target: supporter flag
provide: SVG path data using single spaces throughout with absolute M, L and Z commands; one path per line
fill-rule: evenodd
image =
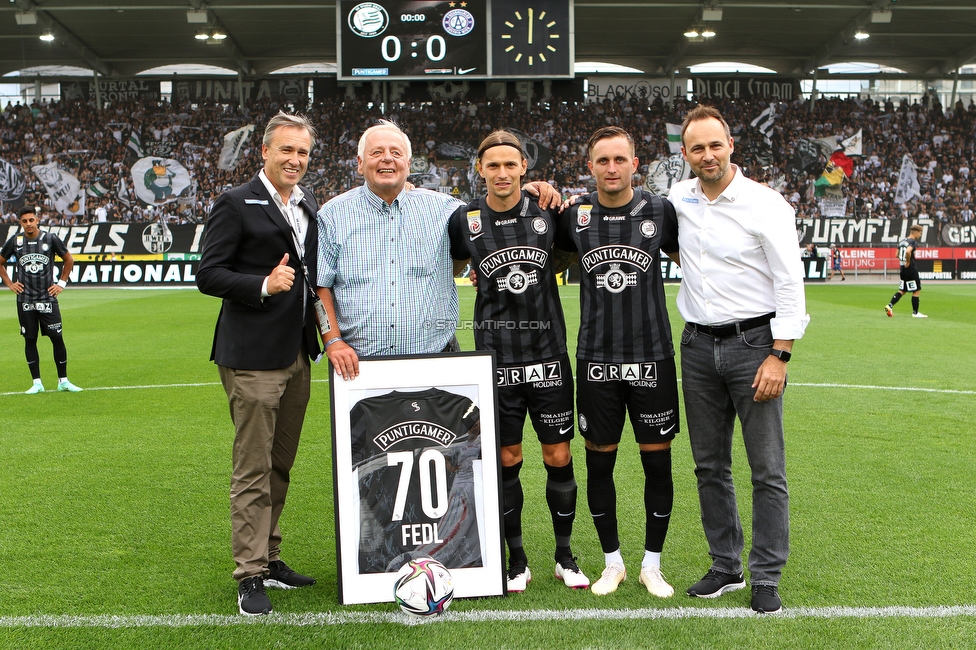
M 536 170 L 544 168 L 551 160 L 551 154 L 548 148 L 535 140 L 527 134 L 515 129 L 508 129 L 519 138 L 524 153 L 526 157 L 528 170 Z
M 771 138 L 772 128 L 776 118 L 775 109 L 775 104 L 771 103 L 756 117 L 750 123 L 752 127 L 757 127 L 762 135 L 767 145 L 771 145 Z
M 682 145 L 681 140 L 681 132 L 682 128 L 680 124 L 676 124 L 666 123 L 667 139 L 668 139 L 669 149 L 671 154 L 680 154 Z
M 235 169 L 241 159 L 245 144 L 247 143 L 256 125 L 250 124 L 230 132 L 225 135 L 223 141 L 223 146 L 217 164 L 218 169 L 227 171 Z
M 667 196 L 672 185 L 691 176 L 691 168 L 680 153 L 663 160 L 655 161 L 649 164 L 647 176 L 644 183 L 644 188 L 655 195 Z
M 131 207 L 131 198 L 123 175 L 119 180 L 116 189 L 116 195 L 120 203 L 121 203 L 127 207 Z
M 820 149 L 814 142 L 806 138 L 799 138 L 794 148 L 794 154 L 792 166 L 795 171 L 815 174 L 822 169 L 822 161 Z
M 863 156 L 863 146 L 862 129 L 859 129 L 855 134 L 848 138 L 841 141 L 841 145 L 845 154 L 849 156 Z
M 109 193 L 109 188 L 105 186 L 101 180 L 96 180 L 87 190 L 86 192 L 88 196 L 97 197 L 102 197 Z
M 921 198 L 920 189 L 920 185 L 917 176 L 917 167 L 909 155 L 905 154 L 902 160 L 902 164 L 895 193 L 894 204 L 901 204 L 912 200 L 917 197 Z
M 139 160 L 132 166 L 131 173 L 135 193 L 138 198 L 149 205 L 159 205 L 174 202 L 192 184 L 188 171 L 176 160 L 167 158 L 147 157 Z
M 845 177 L 850 178 L 853 174 L 853 161 L 841 149 L 832 154 L 830 160 L 835 166 L 843 170 Z
M 44 186 L 52 202 L 60 213 L 67 215 L 84 214 L 84 205 L 85 197 L 78 179 L 64 170 L 59 169 L 56 163 L 31 166 L 32 170 Z
M 141 143 L 141 134 L 138 128 L 133 128 L 130 132 L 127 144 L 126 159 L 126 163 L 143 158 L 144 155 Z
M 0 201 L 9 202 L 15 201 L 22 197 L 26 190 L 26 179 L 23 173 L 16 167 L 5 160 L 0 159 Z

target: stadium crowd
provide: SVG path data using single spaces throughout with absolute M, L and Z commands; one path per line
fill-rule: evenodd
M 673 106 L 633 99 L 595 103 L 552 101 L 527 104 L 517 101 L 457 100 L 398 104 L 384 116 L 377 105 L 338 97 L 307 106 L 285 107 L 265 98 L 242 109 L 234 105 L 122 101 L 98 111 L 90 104 L 69 101 L 7 106 L 0 116 L 0 157 L 24 173 L 28 189 L 21 201 L 45 206 L 41 224 L 68 224 L 107 221 L 148 221 L 164 217 L 171 222 L 202 221 L 220 192 L 248 180 L 261 165 L 260 135 L 266 122 L 280 107 L 304 111 L 320 131 L 304 183 L 313 189 L 320 204 L 362 182 L 356 168 L 356 144 L 362 131 L 382 117 L 399 122 L 430 166 L 416 184 L 438 184 L 464 195 L 481 191 L 469 155 L 482 137 L 495 128 L 517 129 L 537 142 L 550 160 L 529 173 L 532 179 L 552 180 L 564 195 L 591 190 L 594 184 L 586 171 L 585 140 L 598 126 L 617 125 L 636 135 L 641 166 L 634 183 L 643 183 L 649 163 L 669 157 L 665 123 L 678 123 L 697 102 L 678 99 Z M 930 216 L 944 223 L 972 221 L 976 177 L 968 166 L 976 148 L 976 105 L 958 103 L 947 111 L 934 100 L 918 103 L 833 98 L 818 100 L 812 113 L 808 101 L 778 102 L 769 146 L 751 121 L 770 104 L 766 101 L 726 100 L 712 103 L 728 118 L 737 144 L 733 159 L 750 177 L 777 188 L 796 208 L 799 217 L 822 216 L 813 188 L 821 169 L 794 169 L 794 154 L 799 138 L 848 137 L 862 130 L 863 155 L 854 158 L 854 174 L 841 184 L 849 216 Z M 126 145 L 135 132 L 144 154 L 179 160 L 195 182 L 195 194 L 190 199 L 158 206 L 142 204 L 132 195 L 129 167 L 138 158 Z M 96 195 L 88 195 L 85 215 L 64 216 L 51 209 L 51 202 L 30 167 L 52 161 L 78 178 L 83 189 L 97 184 Z M 226 133 L 247 124 L 256 126 L 236 168 L 227 172 L 216 167 Z M 921 197 L 896 206 L 894 196 L 903 154 L 910 154 L 918 167 Z M 119 200 L 116 189 L 122 176 L 130 186 L 130 205 Z M 3 222 L 16 222 L 16 202 L 4 203 Z

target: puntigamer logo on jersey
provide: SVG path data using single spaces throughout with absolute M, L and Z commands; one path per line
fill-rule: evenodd
M 445 447 L 449 446 L 456 440 L 457 436 L 454 432 L 438 424 L 426 421 L 407 421 L 388 428 L 374 437 L 373 442 L 380 450 L 385 451 L 400 442 L 411 439 L 421 439 L 435 442 Z
M 25 272 L 33 274 L 41 273 L 49 262 L 49 257 L 39 253 L 29 253 L 20 258 L 20 263 L 21 267 Z

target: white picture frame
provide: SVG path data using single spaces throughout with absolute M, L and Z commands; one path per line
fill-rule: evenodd
M 334 489 L 339 597 L 341 604 L 392 602 L 397 568 L 414 554 L 431 556 L 443 562 L 452 574 L 455 598 L 506 595 L 500 480 L 500 450 L 496 427 L 495 357 L 491 352 L 464 352 L 448 354 L 361 358 L 359 377 L 345 382 L 330 365 Z M 420 396 L 425 409 L 440 412 L 449 433 L 436 434 L 437 425 L 410 419 L 411 393 Z M 464 430 L 476 418 L 481 431 Z M 403 431 L 424 432 L 416 435 L 402 435 Z M 426 523 L 413 523 L 410 519 L 421 519 Z

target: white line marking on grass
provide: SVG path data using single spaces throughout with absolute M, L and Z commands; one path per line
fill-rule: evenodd
M 976 390 L 941 389 L 931 388 L 842 384 L 838 383 L 791 383 L 790 386 L 825 388 L 833 388 L 888 391 L 898 391 L 966 395 L 976 395 Z M 91 387 L 85 387 L 85 391 L 149 390 L 172 388 L 220 386 L 220 382 L 202 382 L 198 383 L 177 383 L 173 384 Z M 0 393 L 0 396 L 23 395 L 23 391 Z M 328 383 L 329 379 L 313 379 L 311 383 Z M 45 392 L 57 392 L 52 389 Z
M 413 618 L 398 612 L 333 612 L 290 614 L 277 613 L 261 617 L 246 617 L 235 615 L 86 616 L 52 615 L 0 617 L 0 628 L 88 628 L 183 627 L 227 627 L 243 625 L 280 625 L 293 627 L 374 624 L 397 624 L 406 625 L 484 622 L 515 622 L 581 620 L 625 620 L 744 619 L 761 617 L 749 608 L 680 608 L 648 609 L 493 610 L 461 612 L 453 611 L 440 617 L 425 619 Z M 976 605 L 915 607 L 898 606 L 886 607 L 808 607 L 786 608 L 781 613 L 762 617 L 801 619 L 841 619 L 846 618 L 869 619 L 898 618 L 933 619 L 976 616 Z
M 838 388 L 851 389 L 895 391 L 922 392 L 948 394 L 976 395 L 976 390 L 938 389 L 933 388 L 911 387 L 882 386 L 864 385 L 853 385 L 833 383 L 793 383 L 789 385 L 795 386 L 825 388 Z

